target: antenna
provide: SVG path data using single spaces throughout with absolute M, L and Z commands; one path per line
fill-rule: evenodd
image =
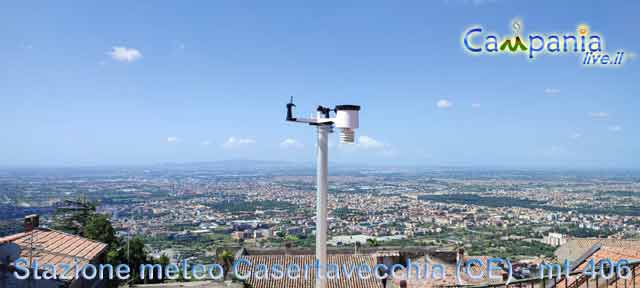
M 295 117 L 294 119 L 293 116 L 293 107 L 297 106 L 293 103 L 293 96 L 291 96 L 290 101 L 286 106 L 287 108 L 287 113 L 286 120 L 289 121 L 296 121 Z
M 291 122 L 306 123 L 315 126 L 328 126 L 331 128 L 335 127 L 340 129 L 340 143 L 349 144 L 355 143 L 355 129 L 359 128 L 359 112 L 361 107 L 357 105 L 337 105 L 333 109 L 319 105 L 316 110 L 317 114 L 317 118 L 304 118 L 294 117 L 293 107 L 297 107 L 293 102 L 293 96 L 290 97 L 290 102 L 286 104 L 287 111 L 286 120 Z M 335 117 L 331 118 L 330 113 L 335 112 Z
M 319 106 L 316 108 L 317 114 L 316 118 L 298 118 L 293 116 L 293 107 L 295 107 L 292 96 L 287 106 L 287 113 L 286 120 L 292 122 L 305 123 L 316 127 L 317 131 L 317 186 L 316 241 L 316 260 L 319 265 L 317 268 L 319 277 L 316 278 L 316 288 L 323 288 L 327 287 L 326 273 L 327 259 L 327 245 L 328 191 L 328 134 L 333 132 L 333 127 L 340 128 L 340 139 L 341 143 L 355 143 L 355 129 L 359 128 L 359 116 L 360 106 L 354 105 L 338 105 L 332 109 L 327 107 Z M 331 111 L 335 112 L 335 117 L 331 118 Z

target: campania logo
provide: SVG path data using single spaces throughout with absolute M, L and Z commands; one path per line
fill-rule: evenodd
M 585 66 L 598 67 L 621 67 L 624 59 L 624 51 L 619 50 L 614 53 L 605 52 L 603 35 L 590 31 L 588 24 L 580 24 L 575 31 L 564 33 L 531 33 L 526 36 L 522 34 L 523 23 L 519 18 L 511 21 L 513 34 L 501 37 L 494 33 L 488 32 L 480 25 L 474 25 L 465 30 L 462 36 L 462 45 L 465 51 L 473 55 L 524 54 L 531 62 L 541 55 L 560 55 L 575 54 L 579 55 L 580 63 Z

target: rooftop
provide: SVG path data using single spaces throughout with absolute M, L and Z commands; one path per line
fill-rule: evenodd
M 41 266 L 44 263 L 56 265 L 63 264 L 73 264 L 76 258 L 79 265 L 87 264 L 102 254 L 106 248 L 107 244 L 59 231 L 43 228 L 36 228 L 32 230 L 0 238 L 0 251 L 4 248 L 8 248 L 11 243 L 17 245 L 18 251 L 17 257 L 28 259 L 37 259 Z M 57 269 L 57 272 L 62 272 L 62 269 Z
M 303 268 L 305 264 L 310 267 L 314 267 L 315 255 L 246 255 L 241 257 L 251 262 L 254 269 L 256 264 L 265 264 L 270 267 L 275 264 L 279 264 L 285 267 L 289 264 L 296 264 Z M 282 287 L 299 288 L 306 287 L 311 288 L 315 287 L 315 270 L 311 268 L 306 280 L 303 276 L 296 279 L 285 277 L 279 280 L 267 279 L 259 279 L 252 277 L 247 280 L 248 284 L 255 288 L 263 288 Z M 363 288 L 382 288 L 382 282 L 373 277 L 366 279 L 360 279 L 353 274 L 351 278 L 344 277 L 340 277 L 336 279 L 329 279 L 327 282 L 327 287 L 332 288 L 342 287 Z M 328 263 L 336 264 L 340 266 L 344 264 L 348 265 L 352 264 L 357 265 L 365 263 L 372 267 L 376 265 L 376 258 L 368 255 L 328 255 Z M 238 269 L 243 274 L 247 273 L 250 268 L 241 264 Z

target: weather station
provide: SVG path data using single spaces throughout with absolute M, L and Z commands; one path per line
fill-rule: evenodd
M 293 96 L 290 101 L 286 106 L 287 110 L 286 121 L 308 124 L 317 128 L 317 142 L 316 146 L 317 162 L 316 167 L 317 171 L 317 202 L 316 206 L 317 210 L 316 219 L 316 259 L 319 264 L 319 274 L 321 277 L 316 278 L 316 288 L 327 288 L 326 273 L 326 267 L 328 258 L 327 253 L 327 231 L 328 226 L 327 222 L 328 214 L 327 208 L 328 202 L 328 135 L 333 132 L 334 127 L 340 129 L 340 142 L 346 144 L 351 144 L 355 143 L 355 131 L 359 126 L 359 116 L 360 106 L 354 105 L 337 105 L 332 109 L 327 107 L 317 106 L 316 118 L 300 118 L 294 117 L 293 107 L 297 106 L 293 103 Z M 331 112 L 335 114 L 331 118 Z

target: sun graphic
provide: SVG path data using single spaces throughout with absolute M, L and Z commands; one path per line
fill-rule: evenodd
M 579 35 L 583 36 L 587 34 L 588 34 L 589 30 L 589 28 L 586 24 L 582 24 L 578 26 L 578 31 Z

